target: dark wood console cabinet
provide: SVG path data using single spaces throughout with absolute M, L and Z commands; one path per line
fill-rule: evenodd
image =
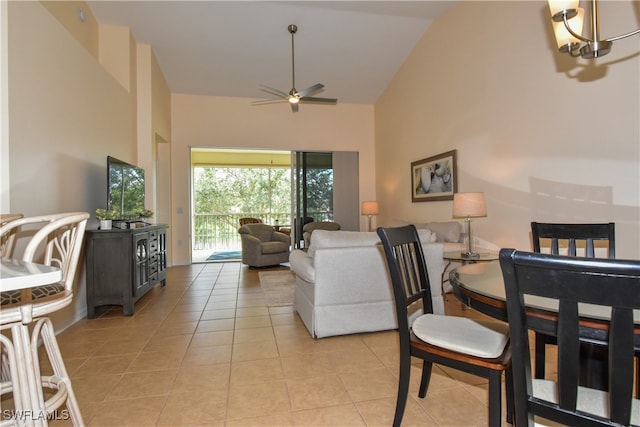
M 128 316 L 133 315 L 135 302 L 139 299 L 157 283 L 166 284 L 166 269 L 167 225 L 153 225 L 135 229 L 86 230 L 86 268 L 87 302 L 88 318 L 96 317 L 96 307 L 108 305 L 122 305 L 124 314 Z

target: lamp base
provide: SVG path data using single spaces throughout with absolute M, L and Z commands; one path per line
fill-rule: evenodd
M 462 252 L 461 254 L 461 258 L 464 259 L 478 259 L 480 258 L 480 254 L 476 252 Z

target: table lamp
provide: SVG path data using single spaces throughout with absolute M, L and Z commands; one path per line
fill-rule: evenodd
M 471 218 L 482 217 L 486 217 L 487 215 L 484 193 L 455 193 L 453 201 L 453 218 L 465 218 L 466 226 L 466 230 L 468 241 L 468 246 L 467 251 L 461 253 L 461 257 L 467 259 L 472 259 L 479 258 L 479 254 L 474 251 L 473 244 L 473 238 L 471 230 Z
M 379 205 L 377 201 L 363 201 L 361 205 L 361 215 L 368 215 L 368 231 L 372 231 L 371 226 L 372 215 L 379 215 Z

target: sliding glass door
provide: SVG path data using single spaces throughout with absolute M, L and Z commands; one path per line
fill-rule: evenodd
M 293 199 L 292 203 L 293 217 L 293 239 L 295 247 L 303 246 L 302 229 L 305 223 L 316 221 L 333 221 L 333 180 L 332 153 L 320 152 L 303 152 L 297 151 L 292 153 L 292 189 Z
M 343 230 L 359 230 L 358 152 L 309 152 L 297 151 L 292 153 L 292 214 L 293 226 L 292 231 L 294 247 L 299 247 L 303 246 L 302 228 L 306 223 L 314 221 L 327 221 L 338 222 Z

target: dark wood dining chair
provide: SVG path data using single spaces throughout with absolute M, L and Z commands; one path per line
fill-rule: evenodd
M 512 408 L 510 370 L 511 354 L 506 324 L 499 322 L 490 322 L 483 324 L 467 318 L 433 314 L 430 285 L 422 247 L 414 225 L 395 228 L 378 228 L 377 232 L 382 242 L 391 279 L 398 322 L 400 350 L 400 368 L 396 408 L 393 425 L 397 427 L 401 424 L 407 400 L 412 356 L 423 360 L 422 376 L 418 396 L 425 398 L 432 371 L 432 364 L 436 363 L 489 379 L 489 427 L 501 426 L 501 374 L 506 370 L 507 408 L 507 421 L 511 422 Z
M 640 309 L 640 261 L 584 258 L 502 249 L 499 256 L 504 279 L 511 342 L 515 405 L 515 424 L 520 427 L 527 425 L 533 426 L 535 421 L 546 423 L 538 417 L 566 425 L 640 425 L 640 401 L 633 398 L 634 350 L 640 347 L 640 335 L 634 334 L 634 309 Z M 528 330 L 535 327 L 558 337 L 558 381 L 532 378 Z M 580 345 L 584 340 L 607 349 L 607 361 L 610 374 L 608 392 L 579 385 Z M 528 311 L 523 299 L 541 297 L 559 301 L 557 317 L 545 313 Z M 578 304 L 593 304 L 602 308 L 604 318 L 601 322 L 581 320 Z
M 596 247 L 606 252 L 606 258 L 615 259 L 615 223 L 593 223 L 589 224 L 569 223 L 551 223 L 531 222 L 532 239 L 534 252 L 541 252 L 543 248 L 548 248 L 550 254 L 564 254 L 572 256 L 596 257 Z M 535 332 L 535 378 L 545 378 L 546 345 L 556 345 L 555 337 Z

